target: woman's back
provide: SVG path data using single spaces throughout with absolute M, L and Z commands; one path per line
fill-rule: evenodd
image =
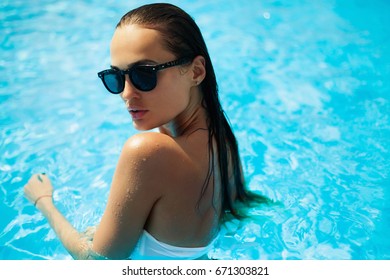
M 168 177 L 162 180 L 165 184 L 162 197 L 155 203 L 150 213 L 146 224 L 145 229 L 157 239 L 166 243 L 177 246 L 186 247 L 199 247 L 207 245 L 215 236 L 218 230 L 221 206 L 220 189 L 220 184 L 212 178 L 206 182 L 210 160 L 207 147 L 208 139 L 207 131 L 199 130 L 189 135 L 173 139 L 162 134 L 152 136 L 163 145 L 171 146 L 170 153 L 171 157 L 168 161 L 166 158 L 161 158 L 161 165 L 168 167 L 163 174 L 159 170 L 155 176 Z M 163 166 L 161 170 L 165 169 Z

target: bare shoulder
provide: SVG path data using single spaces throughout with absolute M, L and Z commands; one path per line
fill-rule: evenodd
M 141 133 L 133 136 L 127 140 L 123 148 L 122 155 L 124 156 L 136 166 L 142 169 L 145 174 L 152 172 L 156 175 L 163 173 L 167 175 L 175 170 L 175 173 L 192 162 L 191 160 L 185 152 L 181 148 L 173 138 L 161 133 L 151 132 L 146 133 Z
M 145 132 L 134 135 L 127 140 L 124 147 L 131 149 L 140 149 L 144 152 L 150 151 L 151 152 L 158 150 L 165 149 L 169 147 L 172 148 L 176 145 L 174 139 L 164 134 L 156 132 Z
M 129 138 L 126 142 L 124 146 L 124 152 L 129 153 L 133 156 L 137 157 L 148 158 L 164 155 L 164 154 L 179 155 L 182 151 L 179 145 L 175 141 L 174 139 L 164 134 L 155 132 L 149 132 L 137 134 Z

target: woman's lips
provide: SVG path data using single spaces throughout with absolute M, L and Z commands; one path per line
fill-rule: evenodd
M 134 120 L 138 120 L 143 118 L 144 116 L 148 111 L 146 110 L 140 110 L 130 109 L 128 110 L 133 119 Z

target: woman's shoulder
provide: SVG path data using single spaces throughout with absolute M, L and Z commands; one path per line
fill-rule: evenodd
M 137 134 L 129 138 L 124 145 L 122 153 L 128 156 L 130 159 L 138 161 L 142 164 L 145 164 L 144 168 L 150 167 L 155 168 L 157 164 L 160 169 L 167 165 L 173 167 L 179 162 L 182 162 L 189 159 L 188 158 L 187 154 L 183 151 L 178 143 L 170 136 L 156 132 L 148 132 Z
M 193 161 L 180 147 L 172 137 L 159 133 L 149 132 L 135 135 L 129 138 L 124 145 L 121 155 L 121 160 L 128 176 L 139 183 L 146 186 L 153 186 L 153 192 L 163 193 L 167 190 L 171 189 L 175 184 L 180 184 L 189 177 L 193 177 Z
M 144 132 L 146 133 L 141 133 L 134 135 L 128 139 L 124 145 L 124 149 L 125 149 L 136 154 L 139 154 L 144 156 L 157 154 L 167 152 L 173 153 L 178 151 L 179 147 L 173 138 L 167 135 L 161 133 L 155 132 Z

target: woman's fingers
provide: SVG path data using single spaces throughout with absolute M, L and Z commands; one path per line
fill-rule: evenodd
M 40 174 L 37 174 L 37 177 L 40 182 L 44 182 L 43 181 Z

